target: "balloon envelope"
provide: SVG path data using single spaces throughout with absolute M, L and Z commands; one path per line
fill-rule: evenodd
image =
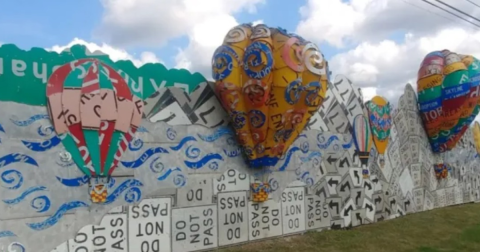
M 419 108 L 421 115 L 433 152 L 438 153 L 444 152 L 453 148 L 464 133 L 479 111 L 478 104 L 478 90 L 480 82 L 478 72 L 479 65 L 477 60 L 471 56 L 459 55 L 453 52 L 447 50 L 431 52 L 426 56 L 421 64 L 418 74 L 417 88 Z
M 363 114 L 359 114 L 354 118 L 353 125 L 353 130 L 352 132 L 354 143 L 358 152 L 359 152 L 359 157 L 362 164 L 366 166 L 368 164 L 368 160 L 370 152 L 372 145 L 372 138 L 370 129 L 369 124 L 367 118 Z
M 235 27 L 228 32 L 223 44 L 215 51 L 212 61 L 212 73 L 215 80 L 215 90 L 224 107 L 229 114 L 239 142 L 243 148 L 251 167 L 273 166 L 285 152 L 303 129 L 312 115 L 316 112 L 321 105 L 325 96 L 328 82 L 327 69 L 327 63 L 317 46 L 296 35 L 288 33 L 280 28 L 271 28 L 262 24 L 255 26 L 244 24 Z
M 379 154 L 384 154 L 388 144 L 388 140 L 390 135 L 390 130 L 392 125 L 392 121 L 390 107 L 390 103 L 383 98 L 379 96 L 375 96 L 366 104 L 369 116 L 369 121 L 372 134 L 373 141 Z
M 47 89 L 48 105 L 49 114 L 57 134 L 62 136 L 62 141 L 67 151 L 70 152 L 75 163 L 87 176 L 108 176 L 113 170 L 114 153 L 118 152 L 120 136 L 128 133 L 131 128 L 139 126 L 132 124 L 134 116 L 134 104 L 132 94 L 129 87 L 125 81 L 115 69 L 97 59 L 84 59 L 63 65 L 53 72 L 48 81 Z

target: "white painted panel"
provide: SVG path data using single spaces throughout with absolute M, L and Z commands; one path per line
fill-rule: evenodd
M 217 212 L 216 205 L 212 205 L 208 206 L 203 206 L 173 209 L 172 225 L 172 236 L 173 252 L 187 252 L 213 248 L 217 247 Z
M 250 224 L 249 229 L 249 240 L 256 240 L 271 237 L 282 235 L 282 224 L 281 205 L 273 200 L 268 200 L 264 202 L 258 203 L 250 202 L 249 207 L 249 220 Z
M 283 191 L 281 198 L 282 205 L 283 227 L 283 234 L 290 234 L 305 231 L 305 187 L 298 187 L 296 188 L 288 188 Z
M 248 207 L 247 192 L 228 192 L 218 194 L 218 218 L 219 240 L 219 246 L 229 245 L 248 241 Z
M 213 181 L 211 175 L 199 174 L 191 174 L 189 180 L 188 186 L 177 189 L 177 207 L 185 207 L 205 205 L 212 205 L 213 187 Z
M 218 179 L 214 179 L 214 193 L 215 195 L 220 192 L 243 191 L 250 191 L 250 185 L 249 176 L 238 171 L 234 169 L 229 169 Z
M 128 216 L 129 226 L 128 224 L 129 238 L 129 251 L 147 251 L 170 252 L 171 248 L 170 230 L 171 226 L 171 198 L 158 198 L 156 199 L 145 199 L 137 206 L 130 206 Z

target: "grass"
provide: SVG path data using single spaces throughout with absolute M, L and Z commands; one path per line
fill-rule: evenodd
M 400 252 L 467 252 L 480 251 L 480 204 L 466 204 L 464 205 L 448 207 L 420 213 L 408 215 L 397 219 L 362 226 L 348 230 L 315 232 L 311 232 L 301 235 L 250 243 L 242 246 L 220 249 L 221 252 L 285 252 L 289 251 L 314 252 Z

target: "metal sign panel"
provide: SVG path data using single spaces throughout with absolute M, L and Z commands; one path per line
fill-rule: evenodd
M 171 226 L 171 212 L 172 198 L 158 198 L 156 199 L 145 199 L 137 206 L 130 206 L 128 214 L 128 229 L 129 239 L 128 243 L 129 251 L 148 251 L 171 252 L 171 246 L 170 232 Z
M 219 193 L 218 198 L 218 229 L 219 233 L 218 240 L 219 246 L 229 245 L 248 241 L 248 202 L 246 192 L 233 192 Z
M 218 179 L 214 179 L 214 186 L 213 191 L 215 195 L 220 192 L 243 191 L 250 191 L 250 186 L 249 177 L 247 174 L 241 173 L 234 169 L 229 169 Z
M 282 235 L 282 222 L 281 205 L 273 200 L 267 200 L 267 201 L 260 203 L 249 202 L 249 240 L 255 240 Z
M 177 207 L 185 207 L 205 205 L 212 205 L 213 187 L 213 181 L 211 175 L 199 174 L 190 175 L 188 186 L 177 189 Z
M 179 252 L 187 252 L 207 249 L 216 248 L 218 243 L 217 228 L 217 205 L 211 205 L 209 206 L 202 206 L 173 209 L 172 224 L 172 251 Z
M 283 228 L 283 234 L 290 234 L 305 231 L 305 187 L 297 187 L 295 188 L 286 188 L 282 194 L 281 199 L 282 204 Z

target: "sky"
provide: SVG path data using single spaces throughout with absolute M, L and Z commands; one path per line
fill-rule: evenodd
M 415 87 L 418 68 L 424 56 L 430 51 L 446 49 L 460 53 L 480 57 L 480 28 L 470 24 L 433 7 L 420 0 L 128 0 L 89 0 L 73 1 L 55 0 L 43 1 L 21 0 L 10 1 L 0 0 L 0 43 L 12 43 L 22 48 L 41 47 L 59 52 L 75 44 L 85 44 L 91 51 L 99 50 L 110 55 L 113 60 L 129 59 L 139 66 L 146 63 L 159 62 L 170 68 L 183 68 L 204 74 L 206 78 L 211 79 L 210 63 L 213 52 L 222 42 L 229 29 L 238 24 L 247 22 L 262 23 L 275 27 L 281 27 L 298 34 L 318 45 L 328 61 L 333 75 L 343 74 L 349 77 L 355 85 L 362 87 L 365 101 L 376 95 L 383 95 L 395 105 L 407 82 Z M 473 16 L 480 17 L 480 8 L 464 0 L 442 0 Z M 439 5 L 438 0 L 428 0 Z M 471 0 L 479 5 L 480 0 Z

